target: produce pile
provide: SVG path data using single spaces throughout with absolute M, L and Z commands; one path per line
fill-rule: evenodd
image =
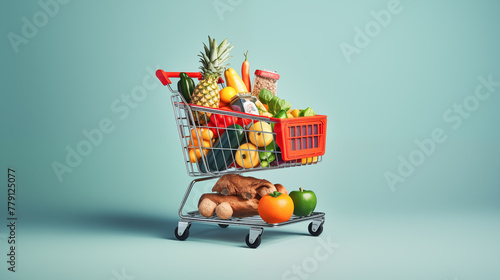
M 191 130 L 188 147 L 189 159 L 190 163 L 197 163 L 201 172 L 220 171 L 233 167 L 246 169 L 280 164 L 280 148 L 275 141 L 274 122 L 256 121 L 249 118 L 230 116 L 224 112 L 241 112 L 271 118 L 283 119 L 315 116 L 314 110 L 309 107 L 305 109 L 292 108 L 291 104 L 277 95 L 277 83 L 279 76 L 276 72 L 265 70 L 256 70 L 253 85 L 253 92 L 250 76 L 250 64 L 248 58 L 248 50 L 244 55 L 240 76 L 234 68 L 228 68 L 227 62 L 230 57 L 230 52 L 234 47 L 225 39 L 219 44 L 209 36 L 208 46 L 203 42 L 204 51 L 200 52 L 200 56 L 202 78 L 197 84 L 185 73 L 180 73 L 180 79 L 177 85 L 180 93 L 185 101 L 190 104 L 218 109 L 221 114 L 193 110 L 193 115 L 196 128 Z M 317 157 L 301 159 L 302 164 L 314 163 L 318 161 Z M 219 83 L 223 75 L 227 86 L 219 90 Z M 204 155 L 207 163 L 206 166 L 201 159 Z
M 213 193 L 206 193 L 202 195 L 199 201 L 198 206 L 199 213 L 203 216 L 210 217 L 216 216 L 221 219 L 226 220 L 232 217 L 238 218 L 259 215 L 265 222 L 274 224 L 288 221 L 293 215 L 300 216 L 306 216 L 311 214 L 314 210 L 317 203 L 317 199 L 314 192 L 305 190 L 301 188 L 297 191 L 293 191 L 289 194 L 284 186 L 280 184 L 273 184 L 266 180 L 252 177 L 247 177 L 235 174 L 228 174 L 222 176 L 216 183 L 212 189 Z

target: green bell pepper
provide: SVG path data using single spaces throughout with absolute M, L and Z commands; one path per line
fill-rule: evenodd
M 179 76 L 180 79 L 177 84 L 178 90 L 182 95 L 188 104 L 191 102 L 191 95 L 193 94 L 195 86 L 194 82 L 186 73 L 182 72 Z
M 288 118 L 287 111 L 285 110 L 281 110 L 273 116 L 273 118 L 277 118 L 281 119 Z M 271 125 L 274 132 L 274 127 L 275 123 L 273 123 Z
M 262 167 L 268 167 L 270 163 L 277 159 L 276 158 L 275 152 L 276 154 L 276 147 L 278 147 L 274 140 L 271 143 L 265 147 L 266 152 L 259 152 L 259 157 L 261 164 Z
M 300 117 L 314 116 L 316 115 L 313 109 L 309 107 L 304 110 L 301 110 L 298 115 Z

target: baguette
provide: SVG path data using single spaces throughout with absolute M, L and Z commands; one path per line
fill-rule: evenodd
M 198 206 L 200 214 L 206 217 L 212 217 L 216 211 L 217 216 L 222 219 L 227 219 L 231 217 L 246 217 L 256 215 L 258 214 L 258 206 L 259 200 L 255 198 L 253 199 L 243 199 L 242 197 L 233 195 L 224 195 L 216 193 L 204 193 L 200 198 Z M 231 215 L 228 215 L 229 210 L 228 207 L 232 209 Z M 220 213 L 226 213 L 222 216 L 219 216 Z M 216 209 L 220 207 L 222 209 Z
M 263 179 L 259 179 L 252 177 L 247 177 L 236 174 L 226 174 L 221 177 L 216 183 L 212 189 L 212 191 L 219 193 L 223 195 L 236 195 L 240 196 L 245 199 L 253 199 L 257 197 L 262 197 L 277 190 L 276 187 L 268 181 Z
M 234 195 L 225 195 L 217 193 L 205 193 L 200 198 L 198 205 L 199 212 L 202 216 L 209 217 L 213 217 L 215 213 L 220 219 L 228 219 L 232 217 L 237 217 L 239 218 L 258 215 L 258 205 L 261 197 L 255 198 L 245 199 L 240 196 Z M 286 188 L 280 184 L 276 184 L 276 188 L 280 193 L 288 194 Z

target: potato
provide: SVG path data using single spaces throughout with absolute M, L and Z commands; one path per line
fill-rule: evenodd
M 233 210 L 231 206 L 228 202 L 222 202 L 221 204 L 217 205 L 216 209 L 215 207 L 215 212 L 217 216 L 221 219 L 227 219 L 231 218 L 233 214 Z

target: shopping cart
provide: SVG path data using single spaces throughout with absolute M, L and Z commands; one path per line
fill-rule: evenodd
M 182 212 L 185 206 L 189 196 L 196 184 L 201 182 L 219 177 L 225 174 L 237 174 L 247 172 L 311 165 L 321 162 L 325 151 L 326 130 L 327 118 L 323 114 L 310 117 L 280 119 L 261 116 L 188 104 L 182 95 L 171 87 L 170 78 L 179 78 L 180 72 L 166 72 L 160 69 L 155 72 L 160 81 L 169 88 L 172 93 L 171 100 L 187 172 L 190 177 L 201 177 L 191 181 L 182 200 L 178 212 L 180 219 L 174 233 L 177 239 L 184 240 L 188 238 L 191 222 L 199 222 L 217 224 L 223 228 L 233 225 L 249 227 L 249 233 L 244 240 L 250 248 L 256 248 L 260 245 L 264 227 L 277 227 L 304 221 L 311 221 L 308 227 L 309 233 L 315 237 L 322 233 L 325 220 L 325 212 L 314 212 L 307 216 L 292 216 L 288 221 L 276 224 L 271 224 L 262 220 L 259 215 L 241 218 L 232 217 L 226 220 L 221 219 L 216 216 L 206 218 L 197 211 Z M 270 150 L 256 145 L 248 145 L 246 149 L 238 148 L 243 143 L 252 143 L 269 137 L 273 139 Z M 266 122 L 275 128 L 270 131 L 263 128 L 257 130 L 253 124 L 260 121 Z M 248 152 L 248 154 L 265 153 L 266 158 L 251 156 L 244 161 L 242 151 Z M 203 75 L 199 72 L 187 72 L 188 77 L 201 79 Z M 218 139 L 217 144 L 207 140 L 206 133 L 212 134 L 214 138 Z M 224 82 L 219 78 L 219 87 L 224 88 Z

